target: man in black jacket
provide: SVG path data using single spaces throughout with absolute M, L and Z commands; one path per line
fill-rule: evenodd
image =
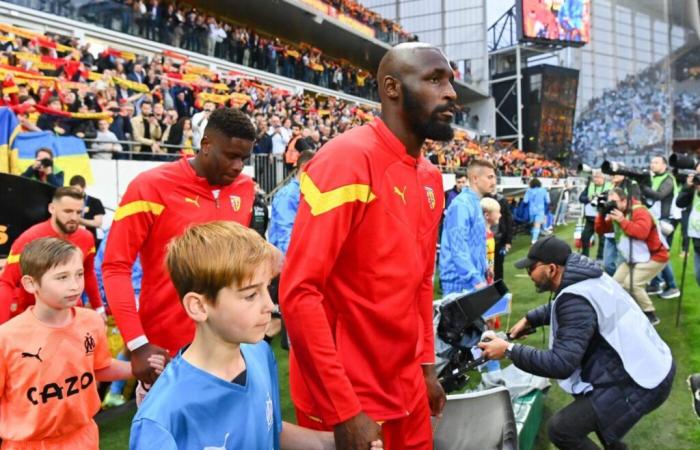
M 687 235 L 692 241 L 694 249 L 694 264 L 696 281 L 700 286 L 700 184 L 694 184 L 695 177 L 698 177 L 700 182 L 700 163 L 696 168 L 696 174 L 688 176 L 686 182 L 678 196 L 676 202 L 676 206 L 683 209 L 688 208 L 689 212 L 687 231 Z
M 538 292 L 554 292 L 554 301 L 532 310 L 509 331 L 512 338 L 520 337 L 527 330 L 546 325 L 550 326 L 550 347 L 544 350 L 513 343 L 497 338 L 479 344 L 488 359 L 510 358 L 518 368 L 539 376 L 557 378 L 563 390 L 573 395 L 574 401 L 553 416 L 548 423 L 549 438 L 559 449 L 592 450 L 600 448 L 587 436 L 594 431 L 606 449 L 628 449 L 621 439 L 642 417 L 660 406 L 670 394 L 675 368 L 669 348 L 661 339 L 632 298 L 620 286 L 589 258 L 572 252 L 568 244 L 552 235 L 539 241 L 530 248 L 528 256 L 516 263 L 516 268 L 526 268 Z

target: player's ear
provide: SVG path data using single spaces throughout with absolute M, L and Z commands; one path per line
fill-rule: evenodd
M 27 292 L 31 294 L 35 294 L 37 292 L 39 285 L 34 279 L 34 278 L 28 275 L 24 275 L 21 279 L 21 283 L 23 287 Z
M 208 314 L 206 306 L 206 299 L 203 295 L 193 292 L 187 292 L 182 300 L 182 303 L 186 313 L 190 318 L 196 322 L 202 322 L 206 321 Z

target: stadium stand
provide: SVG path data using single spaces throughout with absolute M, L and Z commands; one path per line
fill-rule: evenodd
M 73 135 L 88 141 L 93 156 L 123 158 L 142 157 L 148 159 L 167 159 L 167 155 L 197 149 L 197 124 L 190 120 L 209 103 L 240 107 L 253 116 L 260 132 L 256 153 L 281 155 L 290 139 L 293 124 L 298 124 L 306 148 L 317 149 L 329 139 L 351 127 L 371 120 L 378 112 L 376 103 L 359 104 L 326 95 L 293 92 L 266 84 L 244 73 L 215 71 L 189 62 L 187 56 L 166 50 L 152 57 L 107 47 L 98 52 L 90 41 L 81 42 L 73 37 L 37 33 L 3 24 L 0 28 L 3 54 L 1 68 L 5 77 L 2 87 L 2 104 L 12 106 L 25 132 L 50 128 L 62 135 Z M 461 130 L 452 144 L 429 143 L 425 151 L 434 163 L 449 171 L 465 166 L 474 155 L 493 159 L 504 174 L 516 176 L 564 176 L 565 172 L 558 165 L 489 141 L 481 142 Z M 132 126 L 144 113 L 143 104 L 147 104 L 145 114 L 153 114 L 159 130 L 146 137 Z M 272 137 L 277 121 L 282 128 L 283 146 L 274 146 L 265 139 L 266 134 Z M 100 130 L 99 121 L 108 121 L 108 129 Z

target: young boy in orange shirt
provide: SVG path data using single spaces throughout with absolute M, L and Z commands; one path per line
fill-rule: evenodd
M 98 313 L 89 309 L 75 307 L 84 289 L 83 255 L 79 249 L 70 242 L 55 238 L 42 238 L 29 243 L 22 252 L 20 260 L 23 288 L 35 296 L 36 304 L 0 327 L 0 434 L 2 449 L 81 450 L 99 449 L 98 428 L 92 417 L 100 410 L 97 382 L 130 378 L 131 364 L 111 358 L 108 348 L 104 321 Z M 156 370 L 162 370 L 165 362 L 162 358 L 149 361 Z

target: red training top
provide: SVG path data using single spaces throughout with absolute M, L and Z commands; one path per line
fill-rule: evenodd
M 27 244 L 39 238 L 52 237 L 63 239 L 72 243 L 83 252 L 85 289 L 91 305 L 95 309 L 103 306 L 94 269 L 95 244 L 93 235 L 86 228 L 79 227 L 73 234 L 61 235 L 53 228 L 50 219 L 33 226 L 20 235 L 13 244 L 4 270 L 0 276 L 0 323 L 7 322 L 10 318 L 20 314 L 35 303 L 34 295 L 28 293 L 21 285 L 21 275 L 20 261 L 21 253 Z
M 376 420 L 387 420 L 407 416 L 427 393 L 421 364 L 434 364 L 433 312 L 433 277 L 438 225 L 442 214 L 444 199 L 441 174 L 427 159 L 409 157 L 404 146 L 380 119 L 375 119 L 372 123 L 353 129 L 330 141 L 307 166 L 300 180 L 301 200 L 282 274 L 280 300 L 291 343 L 290 374 L 291 394 L 296 407 L 330 426 L 348 419 L 363 411 Z
M 213 186 L 197 175 L 186 158 L 175 162 L 165 164 L 139 174 L 129 185 L 115 216 L 108 238 L 103 265 L 103 277 L 108 302 L 124 340 L 132 350 L 148 342 L 166 349 L 173 355 L 184 345 L 190 343 L 194 335 L 194 325 L 183 310 L 165 265 L 166 246 L 171 239 L 180 235 L 191 225 L 221 220 L 230 220 L 248 226 L 251 220 L 254 195 L 254 183 L 250 177 L 241 174 L 229 186 Z M 142 287 L 138 309 L 131 281 L 131 270 L 138 254 L 143 268 Z

